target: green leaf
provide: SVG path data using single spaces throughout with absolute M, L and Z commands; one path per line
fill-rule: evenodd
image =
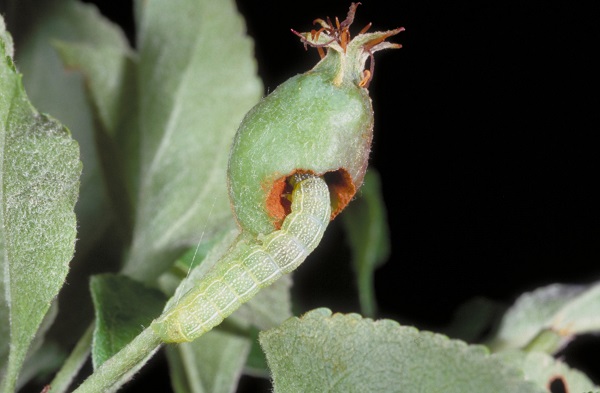
M 57 118 L 71 130 L 80 147 L 84 170 L 81 178 L 80 193 L 75 209 L 78 226 L 78 240 L 71 270 L 67 279 L 71 285 L 65 287 L 59 295 L 60 309 L 59 316 L 49 334 L 66 348 L 73 347 L 79 335 L 89 324 L 93 315 L 88 283 L 91 274 L 112 269 L 116 262 L 108 263 L 106 255 L 95 250 L 100 240 L 106 240 L 106 234 L 115 217 L 128 217 L 124 214 L 114 214 L 107 197 L 107 191 L 100 171 L 96 146 L 96 137 L 94 133 L 95 126 L 101 124 L 98 115 L 92 111 L 97 107 L 91 106 L 86 98 L 82 74 L 65 68 L 52 44 L 55 40 L 74 41 L 83 46 L 127 45 L 120 29 L 101 15 L 95 6 L 72 0 L 52 0 L 41 2 L 34 0 L 13 1 L 10 25 L 19 34 L 16 38 L 17 45 L 16 62 L 19 66 L 27 92 L 36 108 Z M 109 250 L 114 255 L 118 254 L 119 243 L 115 242 L 109 247 L 103 244 L 103 250 Z M 119 174 L 106 184 L 112 184 L 123 175 Z M 107 66 L 105 75 L 114 76 Z
M 463 304 L 457 309 L 449 325 L 442 332 L 450 337 L 460 339 L 467 342 L 476 342 L 480 341 L 485 333 L 493 329 L 498 325 L 503 313 L 505 312 L 506 308 L 503 304 L 483 297 L 474 297 Z
M 2 255 L 2 269 L 0 325 L 6 334 L 6 325 L 10 326 L 10 340 L 2 340 L 0 352 L 5 354 L 10 343 L 7 368 L 0 391 L 13 392 L 17 377 L 31 342 L 45 315 L 64 282 L 73 253 L 76 233 L 76 219 L 73 211 L 78 191 L 81 168 L 77 143 L 72 139 L 67 129 L 49 116 L 39 114 L 29 102 L 12 60 L 7 52 L 7 36 L 3 21 L 0 26 L 0 80 L 0 176 L 0 251 Z
M 262 93 L 262 87 L 257 75 L 251 39 L 246 35 L 243 18 L 237 12 L 234 1 L 211 1 L 175 0 L 166 2 L 149 2 L 136 6 L 138 24 L 140 121 L 141 135 L 141 177 L 133 242 L 124 273 L 143 280 L 153 280 L 171 265 L 173 260 L 189 247 L 208 240 L 227 223 L 232 221 L 226 184 L 226 171 L 230 145 L 238 125 L 246 112 L 257 102 Z
M 560 379 L 565 388 L 559 391 L 569 392 L 584 392 L 599 391 L 600 387 L 594 384 L 584 373 L 570 367 L 562 361 L 558 360 L 547 354 L 539 352 L 527 352 L 515 350 L 510 350 L 494 355 L 511 365 L 523 370 L 526 379 L 532 381 L 542 388 L 547 388 L 555 379 Z
M 139 135 L 137 123 L 137 113 L 136 60 L 124 37 L 114 34 L 101 43 L 69 43 L 62 41 L 54 43 L 66 67 L 81 71 L 85 78 L 88 94 L 96 120 L 96 140 L 103 172 L 113 206 L 119 221 L 120 234 L 129 242 L 133 226 L 134 206 L 134 197 L 137 193 L 138 163 Z
M 523 348 L 529 344 L 529 349 L 535 349 L 537 345 L 544 345 L 545 351 L 552 353 L 557 351 L 572 339 L 574 335 L 600 331 L 600 282 L 589 285 L 576 285 L 554 284 L 540 288 L 520 296 L 515 303 L 505 314 L 495 335 L 488 344 L 494 351 L 498 351 L 511 348 Z M 555 335 L 555 344 L 548 345 L 548 335 Z
M 218 330 L 213 330 L 191 343 L 185 343 L 175 346 L 168 346 L 167 349 L 172 385 L 175 392 L 180 393 L 192 392 L 197 393 L 207 392 L 216 393 L 228 393 L 234 391 L 241 376 L 251 345 L 250 340 L 246 337 Z
M 364 319 L 358 314 L 333 314 L 327 309 L 316 309 L 299 318 L 292 318 L 279 327 L 260 334 L 260 340 L 273 376 L 275 392 L 325 391 L 330 392 L 430 392 L 458 393 L 471 392 L 520 393 L 545 391 L 525 381 L 517 370 L 490 356 L 483 346 L 470 346 L 458 340 L 450 340 L 445 336 L 428 332 L 420 332 L 411 327 L 401 326 L 394 321 Z
M 34 0 L 19 0 L 12 6 L 14 13 L 10 26 L 20 33 L 17 37 L 17 46 L 16 61 L 22 73 L 25 87 L 31 100 L 40 111 L 47 113 L 58 119 L 70 129 L 80 146 L 84 170 L 81 178 L 80 195 L 76 208 L 78 227 L 77 256 L 81 255 L 88 251 L 107 227 L 112 216 L 106 213 L 109 209 L 105 188 L 99 169 L 93 130 L 93 115 L 85 96 L 83 80 L 80 74 L 66 70 L 52 45 L 53 40 L 75 40 L 80 43 L 97 44 L 113 39 L 119 34 L 117 28 L 101 16 L 95 6 L 72 0 L 53 0 L 41 2 Z
M 10 56 L 8 57 L 13 58 L 14 54 L 14 43 L 11 35 L 6 29 L 5 23 L 3 18 L 0 18 L 0 41 L 4 49 L 5 56 Z
M 359 197 L 348 206 L 341 218 L 346 230 L 349 242 L 353 255 L 353 264 L 357 279 L 361 309 L 364 315 L 374 317 L 377 308 L 374 290 L 373 277 L 374 271 L 388 259 L 390 251 L 389 232 L 386 218 L 387 214 L 382 195 L 380 175 L 372 169 L 366 173 L 363 185 L 360 190 Z
M 106 360 L 125 346 L 156 318 L 162 310 L 166 299 L 160 291 L 148 287 L 124 276 L 113 274 L 102 274 L 91 277 L 90 286 L 96 313 L 96 323 L 93 340 L 92 355 L 93 364 L 95 370 Z

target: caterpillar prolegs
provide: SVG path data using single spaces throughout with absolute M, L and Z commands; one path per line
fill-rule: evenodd
M 292 193 L 291 213 L 284 219 L 281 229 L 264 236 L 255 244 L 251 245 L 239 243 L 222 258 L 202 279 L 198 285 L 183 295 L 182 299 L 170 310 L 153 322 L 152 327 L 164 342 L 187 342 L 192 341 L 219 324 L 244 303 L 251 299 L 260 289 L 271 284 L 284 274 L 289 273 L 298 267 L 318 245 L 330 220 L 331 214 L 330 194 L 326 183 L 321 177 L 306 176 L 298 178 Z

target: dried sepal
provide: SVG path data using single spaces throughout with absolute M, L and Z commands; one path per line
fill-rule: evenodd
M 336 83 L 341 83 L 344 78 L 352 80 L 358 86 L 367 88 L 374 72 L 374 59 L 373 54 L 381 50 L 402 48 L 401 44 L 387 42 L 386 39 L 405 30 L 403 27 L 391 30 L 378 32 L 367 32 L 373 24 L 369 23 L 354 37 L 351 36 L 350 27 L 354 21 L 356 9 L 360 3 L 352 3 L 346 18 L 341 23 L 337 17 L 333 23 L 329 17 L 325 19 L 317 19 L 312 23 L 322 26 L 317 30 L 311 30 L 310 32 L 300 33 L 292 29 L 293 33 L 299 36 L 305 47 L 311 46 L 316 48 L 324 61 L 326 57 L 325 48 L 328 55 L 331 50 L 345 57 L 347 61 L 341 61 L 345 68 L 337 70 L 337 74 L 334 79 Z M 365 70 L 365 63 L 370 59 L 369 70 Z

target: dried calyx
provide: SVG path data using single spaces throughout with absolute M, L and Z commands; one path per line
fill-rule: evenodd
M 306 48 L 310 46 L 317 48 L 322 59 L 313 69 L 328 69 L 332 74 L 334 84 L 338 85 L 344 82 L 350 82 L 362 87 L 368 88 L 374 69 L 374 59 L 373 54 L 378 51 L 386 49 L 399 49 L 402 45 L 385 41 L 388 38 L 406 30 L 402 27 L 388 31 L 367 33 L 372 23 L 367 24 L 353 39 L 350 33 L 350 27 L 354 21 L 356 9 L 360 3 L 352 3 L 345 20 L 341 21 L 336 17 L 334 22 L 328 17 L 324 19 L 316 19 L 313 23 L 322 27 L 305 33 L 300 33 L 292 29 L 293 33 L 300 37 Z M 365 69 L 366 60 L 370 60 L 369 69 Z

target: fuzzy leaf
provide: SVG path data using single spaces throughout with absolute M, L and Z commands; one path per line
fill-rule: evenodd
M 366 173 L 364 182 L 359 192 L 359 197 L 348 206 L 341 218 L 346 230 L 353 255 L 353 264 L 357 279 L 361 309 L 365 316 L 375 316 L 377 307 L 374 288 L 373 278 L 374 270 L 386 261 L 390 253 L 389 232 L 386 217 L 386 210 L 382 195 L 380 175 L 372 169 Z
M 96 140 L 100 161 L 112 204 L 115 209 L 121 234 L 126 240 L 130 240 L 133 225 L 134 207 L 134 197 L 137 193 L 139 155 L 138 157 L 139 138 L 137 110 L 136 61 L 134 54 L 128 46 L 123 37 L 117 36 L 113 38 L 109 34 L 106 41 L 99 43 L 80 43 L 54 42 L 66 67 L 81 71 L 87 81 L 88 95 L 96 120 Z
M 151 321 L 159 315 L 164 305 L 165 299 L 161 292 L 147 287 L 124 276 L 112 274 L 103 274 L 92 277 L 90 284 L 91 291 L 96 313 L 96 323 L 93 340 L 92 355 L 93 364 L 95 369 L 126 345 L 146 327 L 150 325 Z
M 34 0 L 18 0 L 13 7 L 15 13 L 11 27 L 21 34 L 17 35 L 18 49 L 15 58 L 23 75 L 24 84 L 31 100 L 38 109 L 58 119 L 69 128 L 80 145 L 82 162 L 85 169 L 81 177 L 80 196 L 76 206 L 78 221 L 78 231 L 77 254 L 82 255 L 90 248 L 106 228 L 112 216 L 106 213 L 109 208 L 104 183 L 100 174 L 93 130 L 94 116 L 85 96 L 83 81 L 80 74 L 66 69 L 52 44 L 56 40 L 75 41 L 82 45 L 99 45 L 125 39 L 118 28 L 101 15 L 94 5 L 72 0 L 52 0 L 41 2 Z
M 363 318 L 357 314 L 333 314 L 327 309 L 316 309 L 299 318 L 290 319 L 279 327 L 260 334 L 260 342 L 266 354 L 273 378 L 275 392 L 325 391 L 330 392 L 442 392 L 446 393 L 481 392 L 509 393 L 544 392 L 524 380 L 517 370 L 490 356 L 483 346 L 470 346 L 461 341 L 449 339 L 445 336 L 428 332 L 419 332 L 415 328 L 402 326 L 391 320 L 375 321 Z
M 6 325 L 10 326 L 10 340 L 1 340 L 0 353 L 5 353 L 10 343 L 7 368 L 0 387 L 0 391 L 12 392 L 21 367 L 32 340 L 52 302 L 63 285 L 74 250 L 76 231 L 76 219 L 73 211 L 77 196 L 81 171 L 78 146 L 66 128 L 52 118 L 38 113 L 29 101 L 7 49 L 7 36 L 3 20 L 0 25 L 0 129 L 0 250 L 2 257 L 2 272 L 0 314 L 2 329 L 6 334 Z
M 23 82 L 30 98 L 36 108 L 55 117 L 68 127 L 79 144 L 84 169 L 81 177 L 80 194 L 75 209 L 77 217 L 78 230 L 75 256 L 67 280 L 71 284 L 64 287 L 59 296 L 60 307 L 58 318 L 49 333 L 50 337 L 59 341 L 64 348 L 71 348 L 93 319 L 93 309 L 89 291 L 89 276 L 98 272 L 117 269 L 115 259 L 108 258 L 106 253 L 100 253 L 95 249 L 102 240 L 106 240 L 107 234 L 118 241 L 118 230 L 108 231 L 110 225 L 114 226 L 115 218 L 125 217 L 125 213 L 113 214 L 115 205 L 108 202 L 106 185 L 123 176 L 113 176 L 107 184 L 102 177 L 97 153 L 95 129 L 102 124 L 86 96 L 82 74 L 70 68 L 65 67 L 53 45 L 57 40 L 75 42 L 81 46 L 127 48 L 127 42 L 119 27 L 103 17 L 94 5 L 76 0 L 16 0 L 11 7 L 9 25 L 18 35 L 14 38 L 17 43 L 16 61 L 23 76 Z M 107 79 L 106 88 L 115 86 L 107 83 L 121 75 L 108 65 L 115 64 L 107 59 L 99 62 L 97 66 L 102 68 Z M 119 246 L 107 247 L 105 242 L 102 249 L 117 255 Z
M 262 94 L 262 87 L 257 75 L 251 39 L 246 35 L 243 18 L 237 12 L 234 1 L 213 1 L 175 0 L 166 2 L 146 2 L 136 7 L 138 24 L 140 121 L 141 137 L 141 173 L 137 215 L 132 248 L 124 272 L 129 275 L 145 280 L 153 280 L 167 268 L 186 249 L 209 239 L 228 222 L 232 221 L 226 184 L 226 171 L 230 145 L 239 123 L 244 115 Z
M 548 336 L 547 332 L 557 336 L 556 345 L 546 346 L 551 354 L 559 349 L 575 335 L 600 331 L 600 282 L 588 286 L 579 285 L 552 284 L 521 295 L 504 316 L 495 337 L 489 342 L 489 346 L 496 351 L 511 348 L 523 348 L 538 337 L 543 335 Z
M 172 385 L 175 392 L 180 393 L 192 392 L 197 393 L 225 393 L 234 392 L 242 372 L 251 344 L 249 338 L 218 330 L 213 330 L 191 343 L 183 343 L 179 345 L 167 347 L 167 354 L 169 362 Z

